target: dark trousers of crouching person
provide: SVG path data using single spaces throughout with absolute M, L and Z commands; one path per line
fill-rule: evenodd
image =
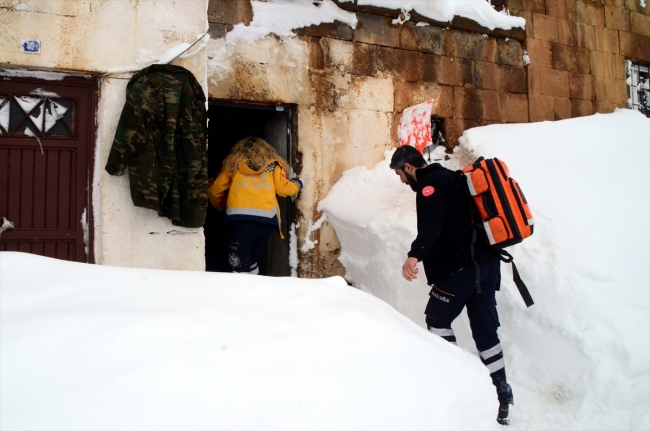
M 495 291 L 500 285 L 500 259 L 496 259 L 480 264 L 480 277 L 481 293 L 477 292 L 475 280 L 476 276 L 476 269 L 474 264 L 464 268 L 445 280 L 432 285 L 430 296 L 425 312 L 427 326 L 429 331 L 456 345 L 456 338 L 451 325 L 466 305 L 472 333 L 481 361 L 488 369 L 497 393 L 499 404 L 513 404 L 512 390 L 507 382 L 503 354 L 497 330 L 500 325 L 496 307 Z
M 228 259 L 233 272 L 254 274 L 255 275 L 259 274 L 259 265 L 260 259 L 271 235 L 277 228 L 270 224 L 245 221 L 233 221 L 228 223 Z

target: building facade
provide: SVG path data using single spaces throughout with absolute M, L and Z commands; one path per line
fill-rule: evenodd
M 211 37 L 206 46 L 202 41 L 174 62 L 194 72 L 209 99 L 209 174 L 214 177 L 231 141 L 247 134 L 260 134 L 276 146 L 300 175 L 312 178 L 298 200 L 286 203 L 286 232 L 293 226 L 297 245 L 271 257 L 286 266 L 290 250 L 299 254 L 298 274 L 307 278 L 344 274 L 338 261 L 339 245 L 334 230 L 326 223 L 314 231 L 313 225 L 319 217 L 317 206 L 344 171 L 356 166 L 371 167 L 384 158 L 385 151 L 397 145 L 397 126 L 402 109 L 433 98 L 432 116 L 446 146 L 453 149 L 465 129 L 489 124 L 555 120 L 607 112 L 630 105 L 642 106 L 650 57 L 650 7 L 637 0 L 509 0 L 498 6 L 526 20 L 526 28 L 490 30 L 467 18 L 456 17 L 450 22 L 440 22 L 409 12 L 361 5 L 356 1 L 334 1 L 337 6 L 357 18 L 355 26 L 339 21 L 293 29 L 295 36 L 268 35 L 243 41 L 231 37 L 239 28 L 253 24 L 255 4 L 249 0 L 127 1 L 92 0 L 64 2 L 1 0 L 0 5 L 1 38 L 11 41 L 0 46 L 0 67 L 11 80 L 28 79 L 16 69 L 29 69 L 32 79 L 41 79 L 33 71 L 60 72 L 79 75 L 52 83 L 87 79 L 95 96 L 94 138 L 86 142 L 89 159 L 88 181 L 89 261 L 111 265 L 200 270 L 205 268 L 206 239 L 201 229 L 180 229 L 151 212 L 131 205 L 127 177 L 109 177 L 103 169 L 124 99 L 130 68 L 141 66 L 182 43 L 192 44 L 207 31 Z M 33 40 L 41 42 L 39 54 L 25 52 L 22 44 Z M 23 143 L 36 152 L 39 145 L 30 136 L 16 136 Z M 15 142 L 5 144 L 0 143 L 16 153 Z

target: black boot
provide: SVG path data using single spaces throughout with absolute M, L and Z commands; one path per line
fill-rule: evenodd
M 500 404 L 498 412 L 497 422 L 502 425 L 506 426 L 509 425 L 509 404 Z

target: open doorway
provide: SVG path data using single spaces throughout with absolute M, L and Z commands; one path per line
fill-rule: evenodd
M 216 101 L 210 101 L 208 112 L 208 173 L 210 178 L 216 178 L 223 161 L 237 141 L 249 135 L 263 138 L 273 146 L 281 157 L 285 158 L 292 167 L 294 163 L 294 147 L 291 134 L 293 115 L 293 108 L 289 106 L 275 105 L 255 105 Z M 278 276 L 290 276 L 289 257 L 289 227 L 294 218 L 292 201 L 288 198 L 278 198 L 281 217 L 281 227 L 284 239 L 276 232 L 271 237 L 259 265 L 261 275 Z M 209 204 L 204 228 L 206 271 L 221 272 L 229 272 L 228 258 L 227 227 L 224 222 L 225 212 L 217 211 Z

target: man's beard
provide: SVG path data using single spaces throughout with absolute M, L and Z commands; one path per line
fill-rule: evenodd
M 409 175 L 407 173 L 406 178 L 407 176 L 407 181 L 409 185 L 413 192 L 417 192 L 417 180 Z

